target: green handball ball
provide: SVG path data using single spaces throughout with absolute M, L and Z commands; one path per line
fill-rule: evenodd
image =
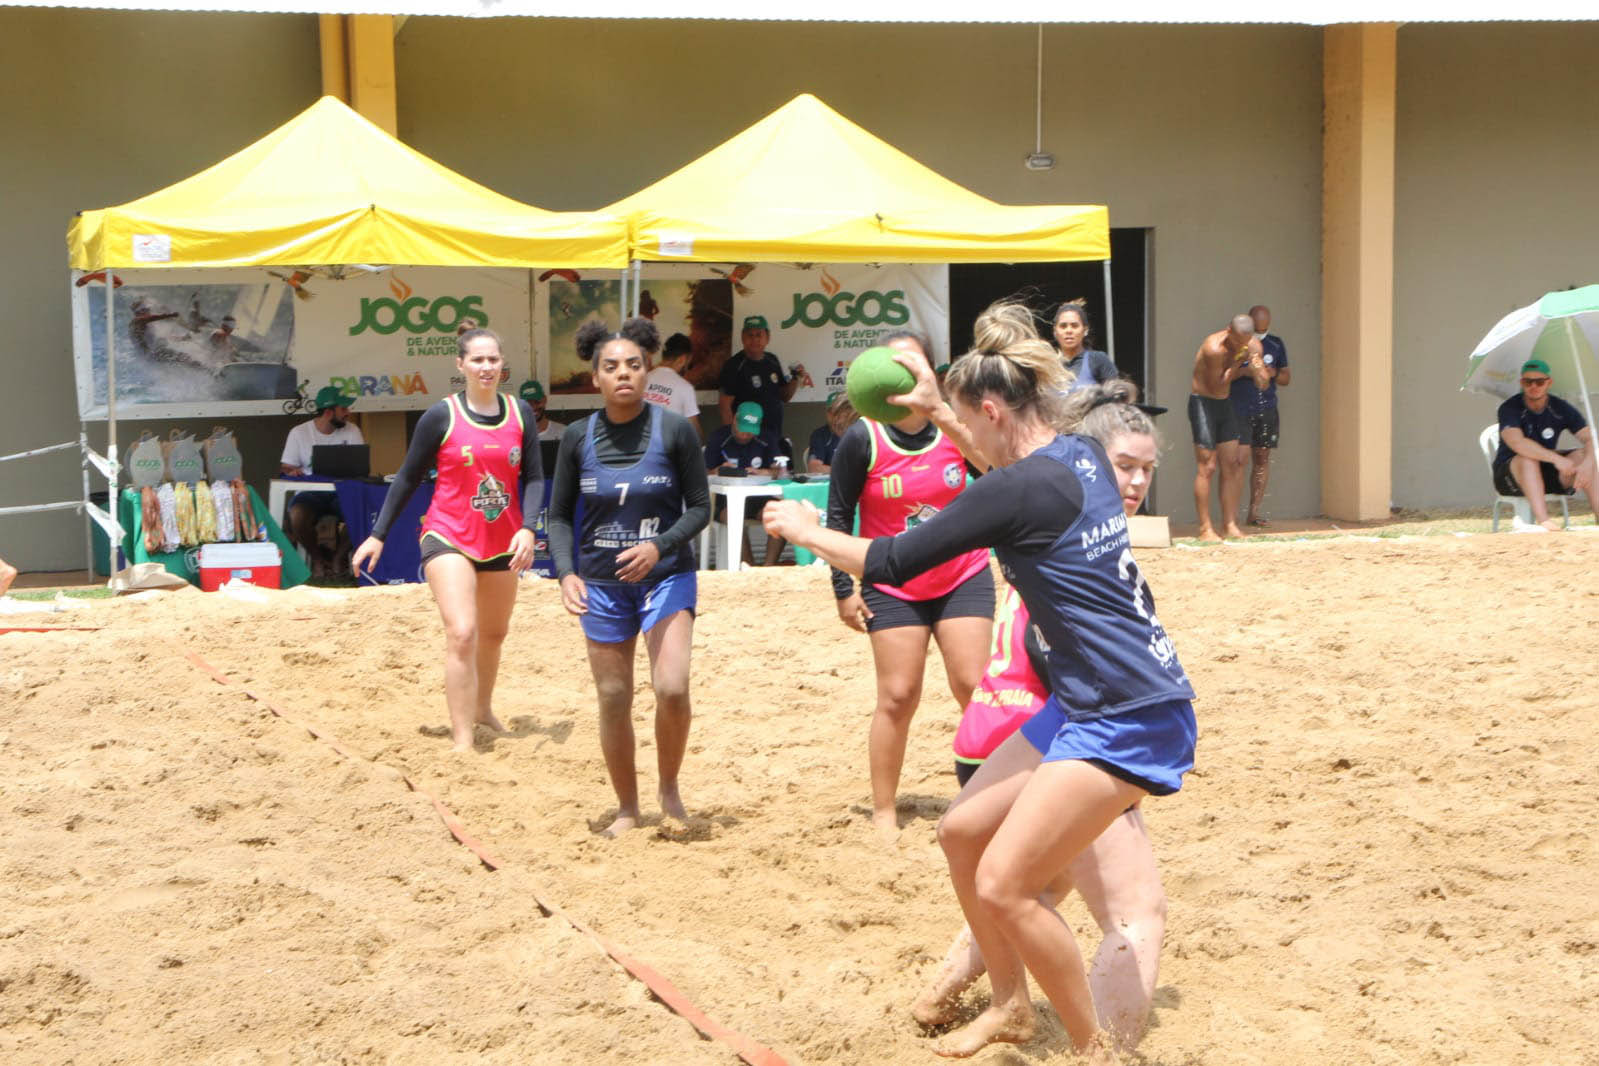
M 865 350 L 851 362 L 847 372 L 846 389 L 850 402 L 860 414 L 875 421 L 889 423 L 905 418 L 912 413 L 909 408 L 887 402 L 888 397 L 908 393 L 915 386 L 915 378 L 911 372 L 894 360 L 895 350 L 884 345 Z

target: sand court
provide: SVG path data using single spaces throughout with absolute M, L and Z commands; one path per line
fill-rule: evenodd
M 495 705 L 511 736 L 480 739 L 475 757 L 448 756 L 439 621 L 426 588 L 266 593 L 244 600 L 192 592 L 141 596 L 40 619 L 105 629 L 0 635 L 0 804 L 10 828 L 0 854 L 0 1055 L 8 1062 L 736 1062 L 729 1045 L 704 1039 L 570 925 L 536 906 L 543 897 L 657 969 L 711 1018 L 795 1062 L 932 1062 L 931 1042 L 906 1012 L 960 922 L 933 827 L 956 790 L 950 746 L 957 718 L 935 655 L 906 756 L 898 844 L 886 849 L 871 832 L 865 741 L 874 692 L 868 644 L 836 620 L 824 570 L 702 574 L 683 828 L 663 834 L 653 802 L 652 702 L 642 668 L 635 711 L 645 826 L 615 842 L 595 835 L 613 816 L 581 634 L 550 585 L 523 583 Z M 1145 805 L 1169 896 L 1169 924 L 1151 1030 L 1132 1060 L 1153 1063 L 1495 1062 L 1591 1063 L 1599 1040 L 1599 805 L 1593 797 L 1599 711 L 1581 684 L 1599 617 L 1593 534 L 1288 542 L 1140 553 L 1158 608 L 1199 693 L 1199 766 L 1180 795 Z M 1043 1039 L 1027 1047 L 988 1049 L 975 1062 L 1065 1061 L 1066 1039 L 1046 1007 Z M 401 773 L 438 797 L 505 867 L 492 872 L 457 842 Z M 247 686 L 340 740 L 353 761 L 236 691 Z M 1099 934 L 1075 899 L 1063 910 L 1088 952 Z M 238 684 L 225 689 L 183 657 L 193 650 Z M 1553 637 L 1513 658 L 1506 632 Z

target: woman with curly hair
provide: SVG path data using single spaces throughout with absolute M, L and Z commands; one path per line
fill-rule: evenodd
M 604 407 L 565 430 L 556 459 L 548 523 L 550 543 L 565 609 L 579 617 L 597 690 L 601 746 L 619 809 L 604 835 L 613 836 L 636 826 L 640 817 L 631 714 L 635 644 L 643 631 L 656 701 L 657 793 L 663 815 L 680 820 L 686 817 L 677 782 L 692 719 L 689 684 L 692 631 L 697 601 L 697 579 L 693 540 L 710 519 L 709 489 L 697 435 L 687 419 L 645 401 L 648 353 L 659 346 L 658 331 L 651 320 L 634 317 L 613 333 L 601 322 L 586 323 L 576 334 L 577 351 L 591 366 Z M 581 529 L 573 529 L 581 500 Z

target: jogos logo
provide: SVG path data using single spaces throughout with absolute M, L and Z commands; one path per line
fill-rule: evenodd
M 843 290 L 832 295 L 820 292 L 794 294 L 791 314 L 779 327 L 786 329 L 798 324 L 813 328 L 831 325 L 842 327 L 857 325 L 906 325 L 910 319 L 903 290 L 892 290 L 886 293 L 869 290 L 858 294 Z
M 464 320 L 484 328 L 489 325 L 489 318 L 482 308 L 483 297 L 476 295 L 460 297 L 442 296 L 432 300 L 414 295 L 410 287 L 396 278 L 389 283 L 395 297 L 362 298 L 358 322 L 348 328 L 349 335 L 354 336 L 370 330 L 381 335 L 389 335 L 403 329 L 413 334 L 431 333 L 453 333 Z

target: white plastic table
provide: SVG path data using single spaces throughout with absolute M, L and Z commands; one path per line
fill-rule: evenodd
M 709 568 L 707 551 L 714 533 L 716 550 L 716 570 L 741 570 L 742 524 L 745 505 L 749 499 L 782 497 L 782 489 L 769 478 L 758 477 L 725 477 L 713 475 L 708 478 L 713 519 L 700 534 L 698 540 L 700 568 Z M 726 501 L 725 517 L 719 522 L 714 519 L 718 497 Z M 732 533 L 737 528 L 737 537 Z

